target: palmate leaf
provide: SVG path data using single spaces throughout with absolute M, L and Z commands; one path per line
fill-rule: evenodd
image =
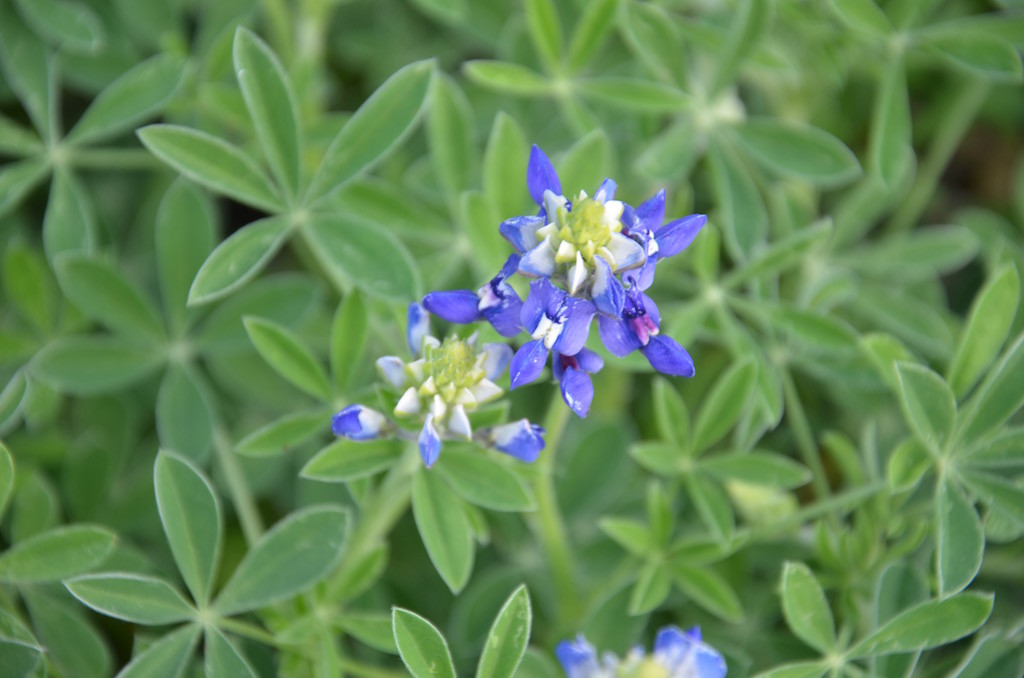
M 403 662 L 413 676 L 417 678 L 454 678 L 456 674 L 447 642 L 442 634 L 426 619 L 410 611 L 395 607 L 392 612 L 392 623 L 395 640 Z
M 477 675 L 481 678 L 500 678 L 514 675 L 523 657 L 530 639 L 532 620 L 532 610 L 529 594 L 524 584 L 516 588 L 502 607 L 495 618 L 490 630 L 477 666 Z
M 86 605 L 104 614 L 138 624 L 163 625 L 186 621 L 193 618 L 197 611 L 165 580 L 149 576 L 127 573 L 103 573 L 82 576 L 66 581 L 65 585 L 72 594 Z
M 0 580 L 17 583 L 45 582 L 70 577 L 100 565 L 113 551 L 116 536 L 108 528 L 92 525 L 73 525 L 52 529 L 18 542 L 0 556 Z
M 474 558 L 474 546 L 470 523 L 461 500 L 453 494 L 443 480 L 430 471 L 422 471 L 417 474 L 413 482 L 412 499 L 413 513 L 418 530 L 431 561 L 452 592 L 457 593 L 463 589 L 471 574 Z
M 200 305 L 212 302 L 233 292 L 255 277 L 270 261 L 288 237 L 291 226 L 288 218 L 282 216 L 263 219 L 244 226 L 219 244 L 202 264 L 192 283 L 188 293 L 188 305 Z

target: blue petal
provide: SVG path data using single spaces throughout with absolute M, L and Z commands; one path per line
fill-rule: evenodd
M 552 297 L 557 296 L 557 289 L 545 278 L 531 283 L 529 292 L 526 301 L 522 304 L 520 321 L 529 333 L 535 332 L 543 315 L 552 301 Z
M 514 389 L 534 381 L 542 371 L 548 358 L 548 350 L 539 339 L 525 344 L 516 352 L 511 361 L 510 368 L 511 388 Z
M 525 275 L 532 277 L 538 277 L 547 278 L 554 274 L 556 266 L 555 252 L 546 238 L 523 255 L 519 263 L 518 270 Z
M 672 675 L 687 668 L 690 671 L 686 674 L 699 678 L 724 678 L 727 669 L 724 659 L 717 651 L 702 642 L 699 629 L 695 627 L 685 632 L 674 626 L 669 626 L 658 631 L 652 658 Z
M 500 377 L 509 364 L 513 353 L 511 347 L 506 344 L 500 343 L 488 343 L 483 346 L 481 352 L 486 356 L 481 367 L 485 372 L 486 378 L 493 381 Z
M 588 415 L 594 394 L 593 385 L 589 374 L 569 366 L 565 371 L 560 381 L 561 393 L 565 402 L 579 417 L 584 418 Z
M 495 427 L 492 433 L 492 438 L 495 448 L 522 461 L 530 463 L 535 462 L 545 445 L 543 428 L 531 423 L 525 419 L 519 421 Z
M 629 327 L 626 322 L 618 318 L 611 318 L 603 315 L 598 317 L 600 339 L 609 352 L 618 357 L 623 357 L 641 347 L 641 343 Z
M 663 189 L 636 208 L 636 213 L 642 227 L 653 232 L 657 232 L 660 228 L 664 219 L 665 207 L 665 190 Z
M 707 221 L 706 215 L 700 214 L 694 214 L 671 222 L 665 225 L 656 235 L 656 241 L 658 245 L 658 255 L 661 259 L 673 256 L 686 248 L 693 240 Z
M 441 440 L 437 430 L 433 423 L 434 416 L 432 413 L 427 415 L 425 422 L 418 438 L 418 444 L 420 453 L 425 465 L 429 468 L 436 462 L 439 456 L 441 448 Z
M 499 305 L 494 306 L 484 309 L 482 315 L 495 329 L 498 333 L 505 337 L 513 337 L 521 332 L 521 319 L 523 303 L 513 290 L 511 295 L 504 298 Z
M 504 281 L 511 277 L 516 273 L 520 259 L 519 254 L 511 254 L 508 258 L 497 276 L 493 280 L 493 282 Z
M 601 184 L 595 193 L 594 198 L 595 202 L 604 203 L 613 199 L 617 188 L 616 182 L 610 178 L 606 178 Z
M 527 171 L 527 184 L 530 195 L 536 204 L 543 206 L 544 191 L 549 190 L 558 195 L 562 194 L 562 190 L 559 177 L 552 164 L 546 155 L 537 145 L 532 145 Z
M 562 378 L 565 369 L 563 363 L 564 356 L 556 351 L 551 351 L 551 359 L 552 375 L 555 380 L 560 382 Z
M 582 349 L 589 335 L 590 326 L 593 318 L 596 313 L 596 307 L 589 301 L 579 298 L 571 297 L 566 300 L 568 307 L 567 315 L 561 332 L 552 346 L 554 350 L 567 355 L 574 355 Z
M 647 294 L 641 294 L 643 305 L 647 315 L 654 323 L 656 326 L 660 327 L 660 312 L 654 301 Z
M 659 254 L 655 253 L 653 256 L 649 256 L 644 265 L 638 270 L 631 272 L 634 281 L 633 284 L 641 291 L 650 288 L 654 281 L 656 266 L 659 259 Z
M 695 373 L 693 360 L 686 350 L 671 338 L 664 335 L 651 336 L 647 345 L 641 348 L 641 351 L 655 369 L 664 374 L 674 376 L 693 377 Z
M 596 650 L 592 645 L 588 643 L 581 633 L 575 641 L 562 641 L 556 647 L 555 651 L 556 657 L 561 664 L 568 678 L 588 678 L 599 668 Z
M 500 234 L 508 240 L 518 252 L 523 253 L 535 247 L 539 241 L 536 234 L 537 230 L 546 224 L 544 218 L 532 216 L 518 216 L 502 222 L 499 227 Z
M 594 278 L 591 289 L 591 296 L 598 312 L 615 317 L 621 316 L 625 297 L 625 290 L 622 284 L 614 275 L 609 264 L 601 256 L 596 256 L 592 258 L 596 266 Z
M 604 366 L 604 360 L 599 354 L 584 347 L 580 352 L 573 356 L 577 361 L 579 365 L 579 369 L 591 374 L 599 372 Z
M 407 341 L 410 351 L 414 355 L 419 355 L 421 350 L 424 337 L 429 333 L 429 315 L 421 304 L 413 302 L 409 305 L 407 311 Z
M 375 410 L 357 404 L 348 406 L 332 417 L 332 431 L 335 435 L 346 437 L 353 440 L 369 440 L 379 437 L 386 419 L 383 415 Z
M 470 290 L 455 290 L 451 291 L 443 291 L 431 292 L 423 297 L 422 304 L 426 310 L 451 323 L 466 324 L 477 321 L 480 317 L 478 306 L 480 301 L 476 293 Z

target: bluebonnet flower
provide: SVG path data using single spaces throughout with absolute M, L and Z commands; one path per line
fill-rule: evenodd
M 684 631 L 673 625 L 660 629 L 655 640 L 654 651 L 647 657 L 642 647 L 636 647 L 622 660 L 610 653 L 605 653 L 599 657 L 594 647 L 581 635 L 574 641 L 563 641 L 556 649 L 556 655 L 566 673 L 568 678 L 722 678 L 726 675 L 727 667 L 721 654 L 703 642 L 699 626 Z
M 428 293 L 422 300 L 423 308 L 449 322 L 467 324 L 483 319 L 487 320 L 502 336 L 511 337 L 519 333 L 521 328 L 520 317 L 522 302 L 518 295 L 507 281 L 517 270 L 521 258 L 517 255 L 512 255 L 508 259 L 498 275 L 475 292 L 468 290 L 441 291 Z
M 647 259 L 635 277 L 639 282 L 642 290 L 648 289 L 653 283 L 655 268 L 659 261 L 675 255 L 686 249 L 706 223 L 707 217 L 702 214 L 694 214 L 663 224 L 665 209 L 665 191 L 663 189 L 636 208 L 626 205 L 622 219 L 623 225 L 623 233 L 642 246 Z
M 430 315 L 421 305 L 413 303 L 409 306 L 406 338 L 411 352 L 417 359 L 407 363 L 397 356 L 385 356 L 377 360 L 378 370 L 386 382 L 401 394 L 392 410 L 396 418 L 416 421 L 420 428 L 415 438 L 426 467 L 431 467 L 439 458 L 443 439 L 451 438 L 475 441 L 526 461 L 534 461 L 544 445 L 543 430 L 526 420 L 473 432 L 468 414 L 480 405 L 497 399 L 504 391 L 493 382 L 506 370 L 512 356 L 512 349 L 505 344 L 491 343 L 478 348 L 476 333 L 466 340 L 451 336 L 443 342 L 429 334 Z M 359 405 L 351 405 L 336 414 L 332 422 L 333 433 L 354 440 L 369 440 L 387 435 L 408 436 L 407 432 L 378 411 Z

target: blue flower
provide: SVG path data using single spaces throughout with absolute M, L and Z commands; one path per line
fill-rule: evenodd
M 688 352 L 672 338 L 660 334 L 660 314 L 653 300 L 643 292 L 643 288 L 637 276 L 627 276 L 627 282 L 631 285 L 625 294 L 626 298 L 621 315 L 617 317 L 602 315 L 598 318 L 599 334 L 604 345 L 614 355 L 622 357 L 638 349 L 656 370 L 665 374 L 675 376 L 692 377 L 695 373 L 693 361 Z
M 610 653 L 605 653 L 599 658 L 594 647 L 581 635 L 574 641 L 564 641 L 557 646 L 555 654 L 569 678 L 644 678 L 648 676 L 657 676 L 667 678 L 723 678 L 727 672 L 727 666 L 721 654 L 703 642 L 699 626 L 686 631 L 670 625 L 658 631 L 653 652 L 647 657 L 642 647 L 636 647 L 622 660 Z
M 552 368 L 555 379 L 559 381 L 561 393 L 564 401 L 579 417 L 584 418 L 588 415 L 594 394 L 594 390 L 590 375 L 598 372 L 603 368 L 604 362 L 600 355 L 583 347 L 576 355 L 562 355 L 556 351 L 552 351 Z
M 517 270 L 520 260 L 519 255 L 511 255 L 499 273 L 488 283 L 475 292 L 468 290 L 440 291 L 428 293 L 422 300 L 422 305 L 428 311 L 449 322 L 460 324 L 467 324 L 483 319 L 487 320 L 502 336 L 511 337 L 519 333 L 521 329 L 520 318 L 522 303 L 518 295 L 507 281 Z
M 494 427 L 487 432 L 487 439 L 493 447 L 522 461 L 527 462 L 535 462 L 545 445 L 543 436 L 545 432 L 543 428 L 530 422 L 526 418 L 518 421 Z
M 574 356 L 581 351 L 587 339 L 591 323 L 596 311 L 594 304 L 587 300 L 570 296 L 564 291 L 554 286 L 546 278 L 531 282 L 530 293 L 522 308 L 521 321 L 533 339 L 522 346 L 512 358 L 510 367 L 511 385 L 513 389 L 533 381 L 538 377 L 547 361 L 549 352 L 553 350 L 562 355 Z
M 694 214 L 663 224 L 665 208 L 665 191 L 662 190 L 636 208 L 626 205 L 622 219 L 623 233 L 642 246 L 646 255 L 646 260 L 636 276 L 642 290 L 649 288 L 653 282 L 655 267 L 659 261 L 675 255 L 687 248 L 706 223 L 707 217 L 702 214 Z
M 386 417 L 376 410 L 356 404 L 347 407 L 335 414 L 332 420 L 332 430 L 335 435 L 342 436 L 359 441 L 375 439 L 381 436 L 388 424 Z

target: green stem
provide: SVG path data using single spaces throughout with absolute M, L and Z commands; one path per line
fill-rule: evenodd
M 388 534 L 407 509 L 411 499 L 412 480 L 421 463 L 418 451 L 414 445 L 409 445 L 404 455 L 391 469 L 373 495 L 363 505 L 360 511 L 360 522 L 349 538 L 345 557 L 339 569 L 331 581 L 328 597 L 331 601 L 338 597 L 338 588 L 352 576 L 353 569 L 361 565 L 363 558 L 373 550 Z
M 126 171 L 139 169 L 154 170 L 163 167 L 162 163 L 146 150 L 137 148 L 101 148 L 97 149 L 87 148 L 75 148 L 72 152 L 69 148 L 68 158 L 71 164 L 78 168 L 100 170 Z
M 273 635 L 262 629 L 254 625 L 232 618 L 225 617 L 217 619 L 216 626 L 223 630 L 229 631 L 237 635 L 245 637 L 275 648 L 293 648 L 291 644 L 283 642 Z
M 240 522 L 244 537 L 248 545 L 254 544 L 263 533 L 264 527 L 256 506 L 254 498 L 238 462 L 234 455 L 230 441 L 223 429 L 218 426 L 214 428 L 214 448 L 216 461 L 220 466 L 228 486 L 228 490 Z
M 888 224 L 888 231 L 895 233 L 905 231 L 915 225 L 934 194 L 942 173 L 984 101 L 989 90 L 988 83 L 979 79 L 967 79 L 962 83 L 949 102 L 943 109 L 945 114 L 928 150 L 927 157 L 920 165 L 915 183 L 907 196 Z
M 537 507 L 529 522 L 544 550 L 550 567 L 558 605 L 557 631 L 569 631 L 575 628 L 581 613 L 571 551 L 565 526 L 558 505 L 555 484 L 555 464 L 557 452 L 570 411 L 556 394 L 550 402 L 544 423 L 546 444 L 537 463 L 533 484 Z
M 810 424 L 796 389 L 791 373 L 784 366 L 778 369 L 783 388 L 785 398 L 786 416 L 792 428 L 798 449 L 804 462 L 812 472 L 812 485 L 819 500 L 827 499 L 831 495 L 831 491 L 824 467 L 814 437 Z

